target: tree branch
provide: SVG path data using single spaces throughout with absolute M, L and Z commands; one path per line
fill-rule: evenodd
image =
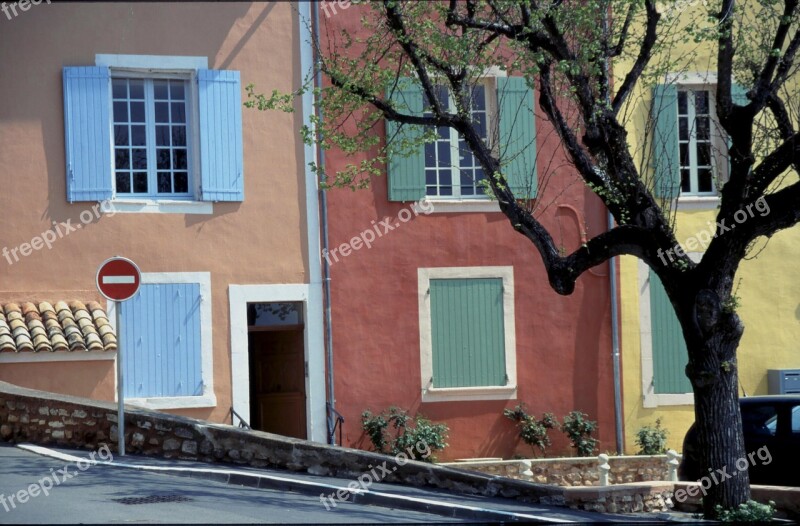
M 647 23 L 645 31 L 645 35 L 642 41 L 636 61 L 626 76 L 612 103 L 612 110 L 616 116 L 625 101 L 632 91 L 650 60 L 652 55 L 652 51 L 657 39 L 657 33 L 658 23 L 661 16 L 657 11 L 655 4 L 653 0 L 647 0 L 645 4 L 647 16 Z

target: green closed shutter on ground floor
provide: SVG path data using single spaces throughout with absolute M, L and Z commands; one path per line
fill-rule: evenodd
M 650 269 L 650 312 L 651 316 L 654 390 L 656 394 L 680 394 L 692 392 L 691 384 L 685 374 L 685 368 L 688 362 L 688 353 L 679 322 L 662 284 L 657 275 Z

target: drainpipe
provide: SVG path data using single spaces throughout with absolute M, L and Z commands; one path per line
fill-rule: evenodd
M 333 347 L 331 315 L 331 290 L 330 265 L 327 258 L 322 258 L 323 270 L 325 330 L 326 338 L 325 342 L 326 352 L 327 386 L 327 410 L 328 440 L 331 445 L 336 445 L 335 428 L 336 422 L 335 418 L 338 414 L 335 410 L 336 403 L 334 390 Z M 320 189 L 320 218 L 322 234 L 321 238 L 323 254 L 327 253 L 329 245 L 328 210 L 327 203 L 327 193 L 325 189 Z M 320 48 L 318 37 L 320 29 L 319 6 L 318 2 L 311 2 L 312 16 L 312 31 L 311 36 L 315 45 L 315 54 Z M 315 65 L 316 69 L 314 83 L 316 88 L 321 89 L 323 83 L 321 70 L 318 66 L 319 57 L 315 55 Z M 325 160 L 325 151 L 317 146 L 318 164 L 324 174 Z M 322 109 L 317 102 L 315 108 L 320 124 L 323 118 Z M 317 128 L 317 145 L 320 143 L 319 131 Z
M 617 265 L 617 257 L 609 259 L 609 278 L 611 309 L 612 355 L 613 372 L 614 404 L 617 454 L 624 454 L 624 433 L 622 417 L 621 381 L 620 358 L 618 296 Z M 608 40 L 609 20 L 610 12 L 603 17 L 603 30 L 606 42 Z M 606 77 L 610 84 L 612 80 L 608 57 L 603 60 Z M 612 213 L 607 211 L 607 229 L 612 231 L 615 222 Z M 606 101 L 610 106 L 610 86 L 606 93 Z

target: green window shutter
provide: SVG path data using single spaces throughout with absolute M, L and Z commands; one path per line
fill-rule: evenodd
M 653 140 L 654 192 L 656 197 L 668 199 L 677 198 L 680 187 L 680 175 L 678 129 L 678 117 L 677 86 L 671 85 L 658 85 L 654 87 L 652 113 L 655 123 Z
M 654 272 L 650 270 L 649 278 L 650 288 L 650 311 L 651 315 L 654 386 L 656 394 L 680 394 L 692 392 L 691 384 L 685 374 L 685 368 L 688 362 L 688 353 L 679 322 L 660 280 Z
M 420 126 L 404 125 L 386 120 L 386 139 L 389 145 L 387 173 L 388 181 L 388 197 L 390 201 L 417 201 L 425 196 L 425 168 L 424 145 L 420 144 L 411 151 L 403 146 L 403 142 L 417 141 L 424 133 L 424 128 Z M 398 111 L 409 112 L 413 115 L 422 116 L 424 111 L 424 102 L 422 88 L 412 78 L 400 78 L 397 87 L 388 94 L 389 99 L 397 104 Z
M 505 344 L 503 298 L 503 283 L 501 278 L 482 278 L 478 279 L 433 279 L 429 282 L 433 362 L 433 386 L 439 388 L 490 386 L 505 386 L 507 382 L 505 363 Z
M 533 90 L 528 87 L 524 78 L 520 77 L 497 77 L 499 116 L 499 150 L 502 162 L 501 167 L 515 197 L 521 199 L 534 198 L 537 193 L 536 138 Z

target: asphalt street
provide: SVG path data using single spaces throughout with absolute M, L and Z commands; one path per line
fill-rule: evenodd
M 206 480 L 165 475 L 98 465 L 88 466 L 83 472 L 75 464 L 44 457 L 10 446 L 0 446 L 0 523 L 42 523 L 46 524 L 71 523 L 354 523 L 419 523 L 446 522 L 452 520 L 437 515 L 341 502 L 335 510 L 327 511 L 318 497 L 291 492 L 249 488 Z M 18 502 L 17 495 L 22 489 L 28 496 L 24 503 Z M 46 497 L 41 491 L 49 485 L 43 478 L 48 478 L 53 486 Z M 27 491 L 31 483 L 40 486 L 40 491 Z M 73 452 L 78 456 L 87 456 L 87 452 Z

